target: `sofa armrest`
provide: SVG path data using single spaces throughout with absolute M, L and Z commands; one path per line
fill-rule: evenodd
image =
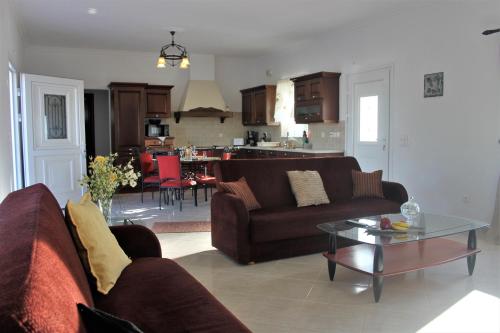
M 155 234 L 149 229 L 140 225 L 123 225 L 119 226 L 110 226 L 111 231 L 126 254 L 133 259 L 143 257 L 160 257 L 162 256 L 160 243 Z
M 386 199 L 397 202 L 401 204 L 402 204 L 407 201 L 408 201 L 408 195 L 406 190 L 404 186 L 399 183 L 393 182 L 383 181 L 382 184 L 383 188 L 383 192 Z
M 211 203 L 212 245 L 241 263 L 248 264 L 250 256 L 249 249 L 249 241 L 250 237 L 249 224 L 249 213 L 242 200 L 233 194 L 218 191 L 212 197 Z

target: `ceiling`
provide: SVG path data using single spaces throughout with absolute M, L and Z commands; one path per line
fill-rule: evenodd
M 170 41 L 169 31 L 173 27 L 179 31 L 176 37 L 177 42 L 186 46 L 190 52 L 223 55 L 253 56 L 267 53 L 279 46 L 286 46 L 348 24 L 358 23 L 391 12 L 404 9 L 411 3 L 415 4 L 419 0 L 217 0 L 19 0 L 15 0 L 21 21 L 23 35 L 27 43 L 40 45 L 140 51 L 158 51 L 162 45 Z M 89 8 L 97 8 L 97 15 L 91 15 L 87 13 Z

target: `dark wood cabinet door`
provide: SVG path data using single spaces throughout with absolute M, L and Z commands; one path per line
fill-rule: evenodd
M 145 104 L 145 91 L 144 87 L 117 87 L 112 89 L 112 98 L 113 119 L 112 123 L 113 135 L 113 151 L 118 153 L 121 156 L 133 156 L 133 148 L 141 148 L 144 144 L 144 126 Z
M 297 102 L 304 101 L 308 99 L 308 95 L 307 91 L 309 87 L 308 82 L 309 81 L 302 81 L 300 82 L 295 82 L 294 86 L 295 96 L 295 101 Z
M 146 91 L 147 105 L 146 117 L 165 118 L 170 117 L 171 113 L 170 90 L 160 89 L 147 89 Z
M 321 80 L 319 79 L 315 79 L 308 81 L 309 83 L 310 99 L 314 100 L 322 97 L 321 86 Z
M 260 90 L 254 92 L 253 96 L 254 118 L 254 123 L 257 125 L 265 125 L 267 122 L 267 107 L 266 90 Z
M 242 121 L 243 125 L 252 125 L 253 123 L 253 99 L 252 94 L 253 93 L 249 92 L 247 93 L 243 93 L 242 96 Z

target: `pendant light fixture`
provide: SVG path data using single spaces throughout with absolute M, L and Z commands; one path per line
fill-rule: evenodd
M 157 68 L 166 68 L 167 64 L 173 67 L 179 65 L 179 68 L 184 69 L 190 68 L 190 63 L 186 48 L 180 44 L 176 44 L 174 40 L 175 31 L 170 31 L 171 37 L 171 43 L 164 46 L 161 49 L 160 55 L 157 61 Z

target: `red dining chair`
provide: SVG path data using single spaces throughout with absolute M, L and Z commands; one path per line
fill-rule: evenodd
M 212 195 L 212 191 L 215 186 L 216 188 L 216 179 L 213 173 L 213 165 L 210 161 L 207 165 L 207 172 L 202 174 L 198 174 L 196 175 L 196 179 L 197 183 L 201 185 L 204 189 L 205 195 L 205 201 L 209 200 L 208 199 L 208 188 L 210 188 L 211 195 Z M 232 154 L 229 152 L 224 152 L 222 156 L 222 160 L 227 160 L 231 159 Z M 207 151 L 207 157 L 211 157 L 214 155 L 212 151 Z
M 169 203 L 171 197 L 172 206 L 174 203 L 174 198 L 177 197 L 180 203 L 180 211 L 182 211 L 182 202 L 184 195 L 184 189 L 192 189 L 194 196 L 194 203 L 197 207 L 197 185 L 196 181 L 189 179 L 182 179 L 182 175 L 180 159 L 179 155 L 173 156 L 157 156 L 160 183 L 159 188 L 160 195 L 159 204 L 161 210 L 161 198 L 162 192 L 167 205 Z M 165 190 L 167 191 L 166 201 L 165 199 Z
M 141 202 L 145 202 L 143 200 L 144 189 L 150 187 L 157 187 L 160 183 L 160 179 L 155 169 L 153 158 L 151 154 L 147 152 L 143 152 L 139 154 L 139 159 L 141 171 Z M 152 199 L 154 199 L 154 191 L 152 191 Z
M 212 195 L 212 190 L 216 185 L 216 179 L 214 175 L 213 174 L 213 163 L 209 161 L 206 165 L 204 172 L 200 173 L 197 173 L 195 176 L 196 182 L 204 188 L 205 200 L 206 202 L 208 199 L 208 188 L 210 188 Z M 215 155 L 214 154 L 213 150 L 207 150 L 206 152 L 206 156 L 208 157 L 212 157 Z

